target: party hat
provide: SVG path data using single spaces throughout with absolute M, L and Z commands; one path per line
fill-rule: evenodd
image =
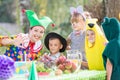
M 53 22 L 49 17 L 45 16 L 44 16 L 40 18 L 38 18 L 38 17 L 34 11 L 30 10 L 23 10 L 23 11 L 26 15 L 29 21 L 30 25 L 30 27 L 39 26 L 41 26 L 45 28 L 46 29 L 50 23 L 51 24 L 53 24 Z M 52 26 L 53 26 L 54 25 L 52 25 Z
M 35 64 L 35 62 L 33 60 L 32 65 L 30 70 L 29 79 L 27 80 L 38 80 L 38 76 Z

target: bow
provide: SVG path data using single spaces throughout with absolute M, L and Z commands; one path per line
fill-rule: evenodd
M 78 8 L 72 7 L 70 7 L 70 12 L 72 16 L 74 13 L 78 13 L 83 14 L 84 10 L 83 12 L 83 7 L 81 6 L 76 7 Z

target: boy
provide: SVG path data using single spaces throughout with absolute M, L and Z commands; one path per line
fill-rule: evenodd
M 55 63 L 56 59 L 60 57 L 61 56 L 61 52 L 64 52 L 66 48 L 67 44 L 66 40 L 60 35 L 56 33 L 52 32 L 50 33 L 48 33 L 45 38 L 44 43 L 46 47 L 49 51 L 49 54 L 47 55 L 42 56 L 44 57 L 42 61 L 46 64 L 48 65 L 46 66 L 51 66 L 49 65 L 50 61 L 51 61 Z

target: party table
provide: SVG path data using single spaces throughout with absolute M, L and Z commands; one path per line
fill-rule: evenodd
M 54 71 L 49 74 L 50 75 L 42 76 L 38 76 L 38 79 L 41 80 L 106 80 L 106 71 L 102 71 L 92 70 L 81 70 L 75 73 L 65 74 L 63 74 L 58 76 L 54 75 Z M 26 66 L 31 65 L 29 61 L 29 64 L 28 61 L 26 65 L 24 64 L 26 62 L 21 62 L 22 64 L 19 64 L 19 66 L 23 64 L 24 66 L 24 68 L 22 65 L 21 69 L 24 69 L 24 70 L 25 72 L 20 71 L 22 72 L 18 74 L 16 73 L 12 76 L 14 77 L 12 77 L 8 80 L 28 80 L 27 74 L 30 73 L 26 71 L 28 70 L 25 70 L 26 69 L 29 67 L 25 68 L 25 66 L 28 65 Z M 18 63 L 16 63 L 17 68 L 18 67 Z
M 106 73 L 105 71 L 100 71 L 90 70 L 92 71 L 86 70 L 82 70 L 84 71 L 79 71 L 78 73 L 66 74 L 65 74 L 58 76 L 53 75 L 52 77 L 51 75 L 45 76 L 41 76 L 37 77 L 40 79 L 38 80 L 107 80 L 105 79 Z M 17 75 L 16 73 L 12 78 L 8 79 L 11 80 L 28 80 L 26 76 L 22 74 Z

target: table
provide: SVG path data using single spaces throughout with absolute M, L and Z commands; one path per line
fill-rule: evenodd
M 107 80 L 105 79 L 106 77 L 106 71 L 102 71 L 92 70 L 80 70 L 79 72 L 68 74 L 63 74 L 59 76 L 55 76 L 54 72 L 51 72 L 49 75 L 45 76 L 39 76 L 38 79 L 41 80 Z M 12 77 L 8 80 L 28 80 L 27 76 L 25 75 L 29 74 L 28 68 L 29 69 L 31 65 L 31 62 L 15 62 L 16 70 L 15 75 L 14 73 L 13 77 Z
M 105 79 L 106 77 L 106 71 L 102 71 L 90 70 L 82 70 L 77 73 L 68 74 L 64 74 L 59 76 L 51 75 L 45 76 L 41 76 L 37 77 L 40 79 L 38 80 L 107 80 Z M 26 76 L 24 75 L 26 74 L 20 74 L 18 75 L 16 74 L 11 78 L 8 80 L 28 80 Z

